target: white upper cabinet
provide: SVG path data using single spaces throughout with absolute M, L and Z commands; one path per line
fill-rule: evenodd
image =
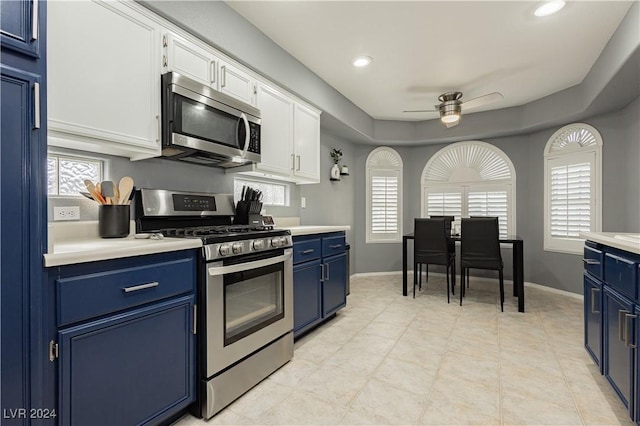
M 319 182 L 320 178 L 320 115 L 315 111 L 299 103 L 295 105 L 294 118 L 294 143 L 295 165 L 293 173 L 298 178 L 312 182 Z
M 185 76 L 251 105 L 256 105 L 257 86 L 255 78 L 235 65 L 212 49 L 200 46 L 199 44 L 168 31 L 163 36 L 163 72 L 173 71 Z
M 273 173 L 283 176 L 288 176 L 293 168 L 293 124 L 294 102 L 290 97 L 271 87 L 263 84 L 258 84 L 258 106 L 261 112 L 261 162 L 256 165 L 256 169 L 269 173 Z
M 157 46 L 160 41 L 160 32 L 157 24 L 125 3 L 89 1 L 54 1 L 48 3 L 48 112 L 49 144 L 95 152 L 126 156 L 135 159 L 146 158 L 159 155 L 160 63 Z
M 311 183 L 318 183 L 320 179 L 320 161 L 319 157 L 320 141 L 320 113 L 304 105 L 288 94 L 269 85 L 259 82 L 257 88 L 257 106 L 261 112 L 261 162 L 255 165 L 233 169 L 227 171 L 288 181 L 300 184 Z
M 182 38 L 172 33 L 164 33 L 162 40 L 164 50 L 162 62 L 163 64 L 163 72 L 174 71 L 195 81 L 213 88 L 217 88 L 217 62 L 212 52 Z
M 247 73 L 243 71 L 229 62 L 219 59 L 218 61 L 219 65 L 218 72 L 219 77 L 218 90 L 254 106 L 256 105 L 257 85 L 256 80 Z

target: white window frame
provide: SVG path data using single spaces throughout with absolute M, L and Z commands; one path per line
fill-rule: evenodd
M 51 198 L 80 198 L 84 197 L 80 193 L 76 194 L 60 194 L 59 172 L 60 166 L 60 160 L 68 160 L 80 162 L 86 162 L 97 163 L 99 167 L 99 174 L 100 178 L 93 184 L 96 184 L 106 179 L 105 173 L 106 165 L 106 160 L 102 158 L 91 156 L 76 155 L 53 151 L 49 151 L 47 154 L 47 159 L 54 156 L 57 160 L 58 170 L 58 183 L 57 185 L 58 189 L 56 194 L 49 194 L 47 189 L 47 196 Z
M 590 200 L 591 212 L 591 227 L 590 232 L 599 232 L 602 228 L 602 198 L 601 194 L 602 188 L 602 138 L 599 132 L 592 126 L 582 123 L 574 123 L 563 127 L 557 131 L 549 138 L 544 151 L 544 250 L 548 251 L 582 255 L 585 239 L 579 237 L 575 238 L 567 237 L 555 237 L 551 235 L 551 213 L 550 209 L 551 201 L 551 182 L 550 175 L 552 167 L 584 163 L 591 163 L 591 195 Z M 594 139 L 589 139 L 589 143 L 584 145 L 574 135 L 581 131 L 587 131 Z
M 434 192 L 458 192 L 462 194 L 461 201 L 461 217 L 469 217 L 469 202 L 468 198 L 469 192 L 480 192 L 503 191 L 507 192 L 507 235 L 516 235 L 516 178 L 515 169 L 510 159 L 503 151 L 491 144 L 480 141 L 465 141 L 448 145 L 437 152 L 431 157 L 425 166 L 421 178 L 421 217 L 428 217 L 428 194 Z M 482 178 L 483 172 L 481 164 L 473 171 L 477 174 L 477 178 L 472 178 L 474 174 L 458 165 L 451 164 L 449 168 L 439 167 L 440 177 L 436 180 L 429 179 L 431 167 L 438 167 L 438 163 L 441 157 L 446 155 L 450 151 L 455 151 L 464 148 L 473 148 L 494 155 L 500 162 L 504 173 L 496 178 L 490 176 Z M 458 156 L 459 163 L 472 162 L 472 158 L 464 158 Z M 455 223 L 460 223 L 460 217 L 456 217 Z
M 389 147 L 380 147 L 373 150 L 368 156 L 366 162 L 366 243 L 398 243 L 402 242 L 403 228 L 402 196 L 403 192 L 403 164 L 402 159 L 398 152 Z M 395 176 L 398 178 L 397 211 L 397 227 L 395 233 L 374 233 L 372 229 L 372 180 L 374 176 Z

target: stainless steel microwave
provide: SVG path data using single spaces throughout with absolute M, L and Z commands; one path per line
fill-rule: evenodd
M 260 162 L 260 133 L 261 121 L 259 109 L 174 72 L 162 74 L 162 157 L 209 166 L 228 168 Z

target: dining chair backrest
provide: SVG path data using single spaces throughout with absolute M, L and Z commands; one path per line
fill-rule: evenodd
M 461 267 L 467 267 L 483 269 L 498 269 L 502 267 L 502 262 L 499 239 L 499 226 L 497 217 L 476 217 L 472 218 L 463 218 L 461 222 Z
M 430 218 L 435 219 L 444 219 L 445 221 L 445 228 L 448 233 L 447 234 L 447 235 L 451 235 L 452 224 L 456 217 L 452 216 L 447 216 L 431 215 Z
M 450 256 L 448 248 L 448 243 L 445 225 L 445 219 L 421 218 L 416 218 L 414 225 L 414 234 L 415 238 L 414 253 L 415 261 L 419 263 L 436 264 L 447 264 Z

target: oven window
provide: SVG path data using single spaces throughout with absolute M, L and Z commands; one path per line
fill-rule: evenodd
M 284 267 L 282 262 L 278 264 L 224 275 L 225 339 L 224 345 L 226 346 L 247 336 L 279 320 L 284 318 Z
M 175 99 L 176 116 L 174 122 L 177 132 L 197 138 L 223 144 L 234 148 L 243 149 L 243 146 L 239 146 L 241 140 L 244 144 L 245 134 L 245 126 L 241 124 L 240 119 L 233 115 L 181 96 L 176 94 Z

